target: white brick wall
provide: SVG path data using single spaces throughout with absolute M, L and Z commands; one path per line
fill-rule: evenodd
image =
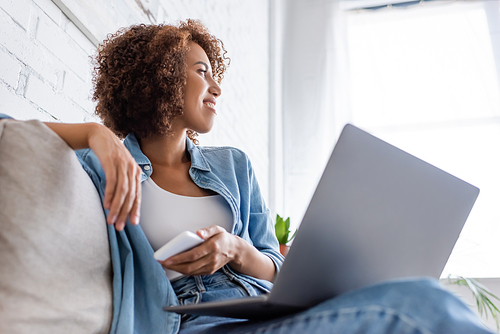
M 0 110 L 20 119 L 35 118 L 46 120 L 69 122 L 79 122 L 96 120 L 92 113 L 94 107 L 88 98 L 91 86 L 90 81 L 90 68 L 89 55 L 95 48 L 89 43 L 81 43 L 86 39 L 80 32 L 80 36 L 72 30 L 68 20 L 50 0 L 24 0 L 7 2 L 0 7 L 0 59 L 2 60 L 0 70 Z
M 89 40 L 61 11 L 51 0 L 3 0 L 0 5 L 0 111 L 19 119 L 36 118 L 45 121 L 80 122 L 97 120 L 93 114 L 94 104 L 91 100 L 91 68 L 89 56 L 94 53 L 95 47 Z M 245 1 L 223 0 L 193 0 L 185 1 L 159 0 L 158 22 L 172 22 L 189 18 L 201 19 L 208 27 L 211 32 L 223 40 L 232 60 L 230 68 L 222 85 L 223 93 L 218 104 L 218 118 L 212 133 L 200 137 L 201 143 L 207 145 L 230 145 L 243 149 L 251 158 L 264 195 L 268 196 L 269 155 L 268 140 L 269 99 L 268 94 L 269 67 L 268 0 Z M 119 23 L 128 18 L 128 24 L 139 23 L 132 21 L 141 16 L 132 8 L 122 6 L 112 17 L 120 18 Z M 116 8 L 111 1 L 103 6 L 107 9 Z

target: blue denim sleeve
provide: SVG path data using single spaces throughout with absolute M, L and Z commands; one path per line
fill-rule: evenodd
M 279 271 L 283 263 L 284 258 L 279 251 L 279 244 L 275 235 L 274 226 L 270 211 L 267 207 L 260 190 L 259 186 L 249 159 L 247 157 L 247 165 L 250 193 L 250 211 L 249 224 L 248 226 L 250 239 L 252 240 L 254 246 L 261 252 L 269 257 L 274 263 L 277 271 Z
M 104 172 L 101 166 L 100 162 L 91 149 L 84 149 L 76 150 L 75 152 L 83 168 L 87 173 L 92 180 L 95 186 L 98 191 L 102 201 L 103 201 L 104 195 L 105 184 L 106 184 Z
M 6 114 L 0 113 L 0 119 L 14 119 L 14 118 Z

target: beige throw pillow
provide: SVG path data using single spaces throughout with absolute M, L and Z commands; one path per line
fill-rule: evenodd
M 104 333 L 109 331 L 112 314 L 112 278 L 109 248 L 105 219 L 98 194 L 90 179 L 81 167 L 73 150 L 50 129 L 38 121 L 21 122 L 5 120 L 0 122 L 0 333 Z

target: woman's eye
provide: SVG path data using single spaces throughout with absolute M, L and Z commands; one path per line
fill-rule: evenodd
M 202 74 L 204 76 L 206 76 L 207 70 L 199 69 L 198 72 Z

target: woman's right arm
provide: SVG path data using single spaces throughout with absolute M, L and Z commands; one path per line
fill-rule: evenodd
M 122 230 L 125 226 L 127 217 L 129 217 L 132 224 L 138 224 L 140 213 L 141 189 L 140 184 L 141 170 L 127 149 L 114 133 L 104 126 L 97 123 L 86 123 L 74 124 L 54 123 L 46 122 L 45 124 L 67 143 L 74 150 L 89 148 L 95 153 L 101 164 L 106 177 L 106 185 L 104 197 L 104 208 L 109 210 L 107 221 L 108 224 L 115 224 L 116 230 Z
M 132 224 L 138 224 L 140 213 L 141 188 L 140 184 L 141 170 L 127 149 L 114 133 L 104 126 L 97 123 L 67 124 L 58 123 L 44 123 L 64 140 L 69 146 L 75 150 L 86 148 L 90 148 L 95 153 L 102 165 L 106 178 L 106 185 L 104 197 L 104 208 L 109 210 L 107 221 L 108 224 L 115 224 L 116 230 L 122 230 L 125 226 L 127 217 L 129 217 Z

